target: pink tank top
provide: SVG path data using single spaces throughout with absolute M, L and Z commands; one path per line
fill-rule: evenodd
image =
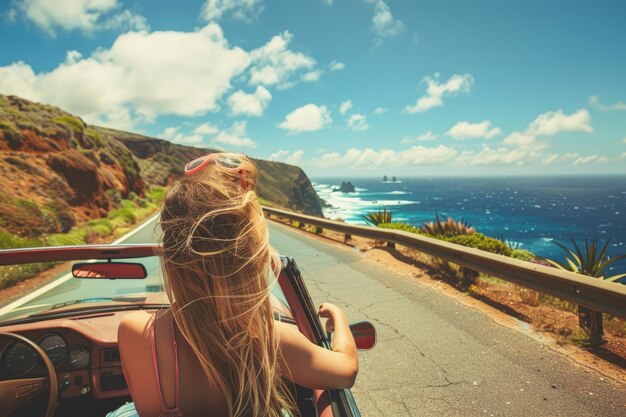
M 172 316 L 172 339 L 175 363 L 175 408 L 167 408 L 163 398 L 160 382 L 156 352 L 155 334 L 156 320 L 156 316 L 155 314 L 151 328 L 151 342 L 153 365 L 156 377 L 157 386 L 161 405 L 161 411 L 158 417 L 183 417 L 183 413 L 179 408 L 179 371 L 177 349 L 177 344 L 175 338 L 175 322 Z

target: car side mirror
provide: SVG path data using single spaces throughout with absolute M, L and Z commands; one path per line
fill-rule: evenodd
M 349 327 L 353 336 L 358 350 L 370 350 L 376 345 L 377 339 L 376 329 L 372 323 L 368 321 L 361 321 L 354 323 L 350 324 Z M 333 332 L 328 330 L 328 336 L 330 341 L 332 342 L 332 338 Z
M 376 345 L 377 339 L 376 329 L 372 323 L 368 321 L 362 321 L 353 323 L 349 326 L 355 340 L 356 344 L 358 350 L 370 350 Z

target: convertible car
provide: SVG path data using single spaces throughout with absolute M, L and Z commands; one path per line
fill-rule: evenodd
M 0 266 L 41 262 L 59 262 L 61 267 L 71 271 L 59 276 L 46 286 L 0 309 L 0 417 L 19 416 L 69 417 L 102 416 L 131 400 L 121 365 L 117 341 L 117 329 L 121 319 L 132 311 L 161 309 L 169 306 L 164 290 L 159 261 L 155 254 L 158 247 L 150 244 L 135 245 L 108 245 L 0 250 Z M 282 257 L 282 269 L 277 284 L 272 287 L 272 300 L 275 318 L 295 326 L 310 340 L 321 346 L 330 347 L 331 337 L 325 332 L 294 259 Z M 302 417 L 355 417 L 361 416 L 350 390 L 314 390 L 291 384 Z M 376 344 L 376 331 L 369 322 L 361 322 L 350 325 L 359 349 L 370 349 Z

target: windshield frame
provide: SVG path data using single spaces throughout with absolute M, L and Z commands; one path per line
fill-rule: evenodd
M 5 326 L 86 315 L 96 313 L 113 312 L 131 310 L 168 308 L 170 304 L 165 293 L 162 278 L 159 276 L 161 290 L 153 293 L 152 291 L 123 293 L 112 297 L 94 295 L 85 299 L 68 297 L 60 302 L 28 306 L 30 302 L 42 295 L 53 291 L 55 283 L 61 285 L 69 280 L 84 281 L 74 277 L 70 272 L 55 279 L 48 284 L 53 286 L 49 291 L 41 293 L 35 298 L 28 296 L 37 292 L 36 290 L 0 308 L 0 327 Z M 71 262 L 112 260 L 125 259 L 158 258 L 162 247 L 157 244 L 110 244 L 108 245 L 90 245 L 55 247 L 24 248 L 0 250 L 0 265 L 11 265 L 44 262 Z M 274 302 L 286 307 L 287 313 L 291 314 L 291 308 L 282 290 L 279 278 L 269 280 Z M 275 318 L 280 321 L 293 322 L 292 318 L 285 314 L 283 307 L 275 311 Z M 86 285 L 91 282 L 108 283 L 110 279 L 94 279 L 85 281 Z M 281 260 L 283 270 L 287 264 L 286 258 Z M 142 280 L 118 280 L 122 282 L 143 281 Z M 22 310 L 22 314 L 15 314 L 17 310 Z

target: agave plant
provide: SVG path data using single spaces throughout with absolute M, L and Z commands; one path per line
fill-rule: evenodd
M 626 274 L 620 274 L 608 277 L 605 276 L 605 271 L 608 266 L 621 259 L 626 258 L 626 253 L 612 258 L 607 255 L 607 250 L 611 239 L 609 238 L 601 248 L 600 243 L 598 239 L 594 239 L 591 243 L 586 239 L 584 245 L 584 252 L 582 247 L 578 245 L 574 239 L 570 237 L 574 249 L 572 250 L 560 243 L 555 241 L 553 242 L 561 248 L 565 253 L 565 262 L 560 262 L 549 259 L 543 259 L 548 263 L 560 269 L 574 272 L 608 281 L 614 282 L 626 277 Z
M 371 212 L 366 215 L 361 216 L 367 224 L 374 226 L 378 226 L 379 224 L 390 223 L 392 222 L 392 212 L 386 209 L 375 212 Z
M 446 221 L 442 221 L 437 212 L 435 222 L 428 222 L 423 224 L 420 229 L 424 233 L 432 236 L 445 235 L 470 235 L 476 232 L 475 228 L 471 226 L 466 219 L 455 220 L 451 217 L 448 217 Z
M 521 243 L 522 242 L 517 242 L 510 240 L 506 239 L 503 234 L 496 234 L 496 239 L 499 240 L 507 245 L 511 251 L 512 251 L 520 249 Z

